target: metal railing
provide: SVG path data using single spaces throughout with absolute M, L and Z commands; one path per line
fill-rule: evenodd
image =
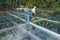
M 1 39 L 1 40 L 29 40 L 27 39 L 36 40 L 42 40 L 31 33 L 27 31 L 23 28 L 22 29 L 23 24 L 22 24 L 20 25 L 19 25 L 12 27 L 0 30 L 0 34 L 5 33 L 5 32 L 10 34 L 6 34 L 6 36 L 1 37 L 0 35 Z M 10 32 L 12 33 L 9 33 Z M 7 36 L 8 36 L 8 37 L 7 38 Z M 25 38 L 26 39 L 24 39 L 24 38 Z
M 54 38 L 51 40 L 60 40 L 60 35 L 49 30 L 37 25 L 32 23 L 31 21 L 29 24 L 42 31 L 48 35 L 51 37 L 49 38 Z M 25 21 L 25 20 L 17 16 L 10 14 L 10 15 L 15 17 L 23 21 Z M 47 38 L 48 38 L 48 37 L 47 36 Z

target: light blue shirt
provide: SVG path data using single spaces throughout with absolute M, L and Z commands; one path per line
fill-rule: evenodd
M 24 13 L 25 20 L 28 21 L 29 21 L 29 13 L 27 9 Z

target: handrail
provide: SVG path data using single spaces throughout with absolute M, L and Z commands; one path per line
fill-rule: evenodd
M 31 21 L 30 23 L 31 25 L 37 28 L 38 28 L 43 31 L 55 38 L 55 39 L 60 40 L 60 35 L 49 30 L 37 25 L 32 23 Z M 19 17 L 9 13 L 10 15 L 15 17 L 25 22 L 25 20 Z
M 39 19 L 38 20 L 34 22 L 44 21 L 43 20 L 51 22 L 58 24 L 60 24 L 60 22 L 52 20 L 50 20 L 45 18 L 35 17 Z M 19 15 L 23 15 L 25 14 L 21 14 Z M 16 13 L 16 12 L 15 11 L 15 13 Z M 17 11 L 17 13 L 18 13 L 18 12 Z M 30 14 L 30 16 L 31 16 L 31 15 Z
M 11 30 L 19 28 L 22 29 L 22 27 L 21 26 L 25 24 L 20 24 L 12 27 L 11 27 L 4 29 L 0 30 L 0 34 L 6 32 L 10 31 Z M 30 35 L 37 40 L 41 40 L 41 39 L 31 33 L 27 31 L 23 28 L 24 30 L 25 31 Z M 16 28 L 16 26 L 17 26 L 17 27 Z
M 43 20 L 55 23 L 59 24 L 60 22 L 51 20 L 44 18 L 35 17 L 39 19 L 37 22 L 39 21 L 43 21 Z

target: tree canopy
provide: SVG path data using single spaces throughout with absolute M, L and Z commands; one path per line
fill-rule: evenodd
M 0 0 L 0 5 L 1 5 L 1 2 L 8 2 L 6 3 L 8 5 L 9 4 L 10 5 L 9 7 L 11 7 L 12 8 L 17 6 L 20 7 L 22 4 L 24 6 L 28 5 L 28 7 L 30 7 L 30 8 L 34 6 L 37 6 L 38 8 L 57 8 L 60 7 L 60 0 Z M 1 7 L 1 6 L 0 7 Z
M 21 3 L 21 5 L 26 5 L 26 2 L 30 8 L 31 7 L 35 5 L 36 6 L 42 8 L 55 8 L 60 7 L 60 0 L 22 0 Z

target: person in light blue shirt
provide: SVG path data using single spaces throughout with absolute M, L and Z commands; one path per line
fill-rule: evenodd
M 29 13 L 27 9 L 24 14 L 24 15 L 26 22 L 29 21 Z
M 27 22 L 29 21 L 29 12 L 27 8 L 24 9 L 24 15 L 26 23 Z
M 29 23 L 30 19 L 29 18 L 29 12 L 27 7 L 25 7 L 24 10 L 24 16 L 26 23 L 26 30 L 30 31 L 29 30 L 29 26 L 30 28 Z

